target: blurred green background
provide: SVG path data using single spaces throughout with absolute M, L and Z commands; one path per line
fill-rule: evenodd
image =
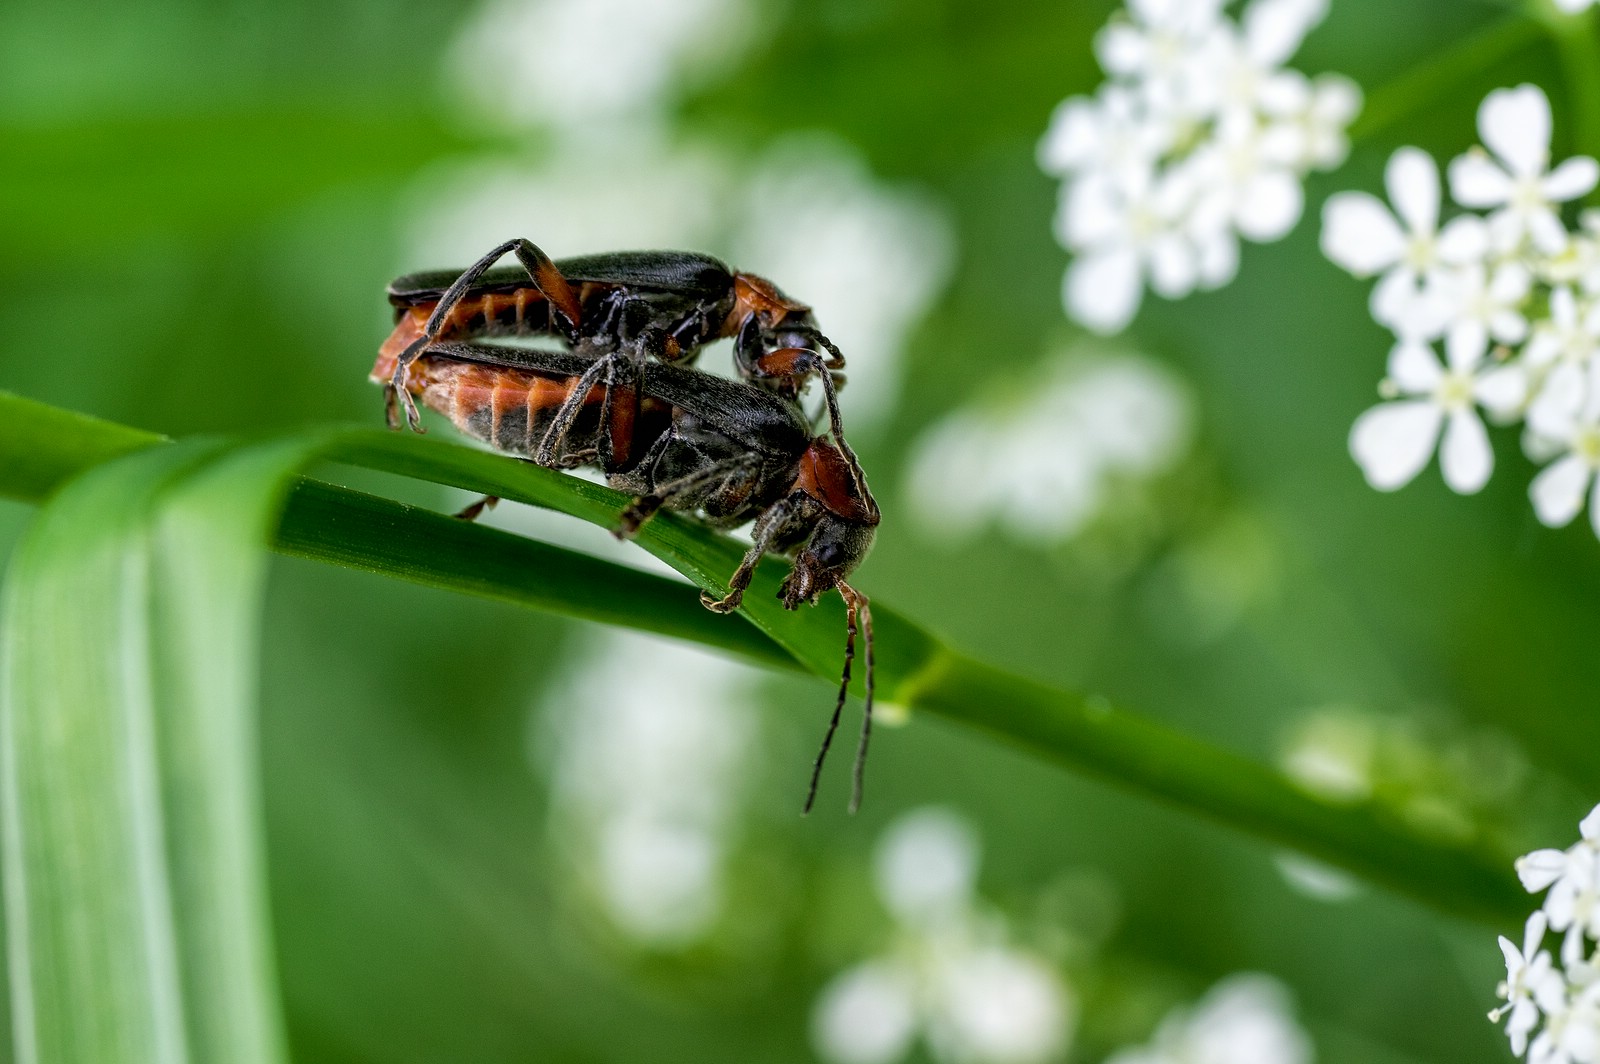
M 1522 847 L 1565 844 L 1600 789 L 1593 688 L 1600 551 L 1588 527 L 1541 528 L 1523 495 L 1530 470 L 1503 438 L 1497 477 L 1480 496 L 1452 496 L 1431 472 L 1393 497 L 1369 490 L 1345 449 L 1349 424 L 1373 399 L 1389 340 L 1365 312 L 1366 292 L 1317 253 L 1317 208 L 1331 190 L 1377 187 L 1389 151 L 1410 142 L 1448 159 L 1472 141 L 1474 111 L 1487 89 L 1535 79 L 1553 98 L 1558 158 L 1576 149 L 1552 50 L 1537 40 L 1360 140 L 1344 168 L 1309 180 L 1306 217 L 1282 244 L 1246 247 L 1240 278 L 1221 291 L 1170 304 L 1153 299 L 1116 347 L 1088 347 L 1059 307 L 1063 254 L 1050 235 L 1057 184 L 1036 169 L 1034 149 L 1055 103 L 1100 81 L 1089 44 L 1112 5 L 1006 0 L 661 1 L 650 18 L 582 21 L 575 3 L 74 3 L 4 0 L 0 44 L 0 388 L 173 435 L 378 420 L 382 401 L 364 377 L 389 322 L 382 286 L 405 270 L 462 263 L 500 239 L 527 235 L 555 256 L 630 246 L 697 245 L 765 274 L 810 303 L 853 360 L 845 412 L 886 518 L 861 586 L 983 659 L 1109 699 L 1258 758 L 1318 760 L 1317 743 L 1356 749 L 1367 788 L 1441 830 Z M 983 842 L 980 888 L 1018 943 L 1056 967 L 1080 1014 L 1069 1059 L 1095 1061 L 1146 1036 L 1166 1009 L 1238 970 L 1268 971 L 1290 986 L 1321 1061 L 1503 1060 L 1504 1038 L 1484 1020 L 1501 967 L 1491 932 L 1370 891 L 1312 898 L 1265 846 L 925 720 L 880 733 L 864 812 L 847 820 L 838 764 L 811 819 L 795 816 L 829 696 L 825 683 L 762 676 L 552 618 L 301 562 L 276 561 L 263 717 L 275 929 L 296 1060 L 343 1063 L 549 1060 L 768 1061 L 809 1059 L 813 1003 L 833 975 L 883 949 L 894 927 L 870 887 L 873 842 L 901 812 L 935 802 L 970 818 Z M 1118 489 L 1073 535 L 1024 536 L 993 522 L 952 537 L 911 500 L 910 475 L 928 428 L 961 407 L 1004 409 L 1070 351 L 1090 360 L 1132 351 L 1169 372 L 1193 425 L 1192 443 L 1156 475 Z M 687 769 L 661 771 L 716 854 L 709 912 L 672 932 L 650 934 L 620 915 L 593 854 L 607 818 L 604 742 L 573 723 L 632 697 L 640 706 L 721 704 Z M 1371 94 L 1507 16 L 1499 6 L 1450 0 L 1340 0 L 1293 65 L 1347 74 Z M 606 551 L 604 533 L 505 511 L 497 521 Z M 30 510 L 0 502 L 0 545 L 12 542 Z M 460 503 L 428 488 L 381 484 L 444 509 Z M 724 752 L 713 773 L 691 767 L 708 745 Z M 597 671 L 629 682 L 584 686 Z

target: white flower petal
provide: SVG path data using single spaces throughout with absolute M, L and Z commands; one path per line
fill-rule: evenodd
M 1591 493 L 1591 502 L 1590 506 L 1591 526 L 1594 530 L 1597 536 L 1600 537 L 1600 490 L 1596 490 Z
M 1539 521 L 1549 527 L 1560 527 L 1570 523 L 1582 506 L 1592 472 L 1586 462 L 1574 455 L 1569 455 L 1547 467 L 1537 475 L 1530 485 L 1530 497 Z
M 1481 261 L 1489 251 L 1489 236 L 1487 227 L 1481 218 L 1473 215 L 1463 215 L 1449 221 L 1440 231 L 1436 243 L 1436 250 L 1440 259 L 1449 264 L 1458 266 Z
M 1370 485 L 1379 490 L 1393 491 L 1410 482 L 1428 462 L 1438 436 L 1443 414 L 1439 407 L 1426 399 L 1379 404 L 1359 416 L 1352 427 L 1349 443 L 1351 454 L 1361 468 Z
M 1554 849 L 1541 849 L 1526 855 L 1516 860 L 1514 867 L 1525 889 L 1531 894 L 1547 889 L 1560 877 L 1567 867 L 1567 855 L 1562 851 Z
M 1519 303 L 1528 296 L 1532 287 L 1532 274 L 1525 266 L 1515 262 L 1508 262 L 1497 267 L 1491 277 L 1487 292 L 1496 304 Z
M 1565 249 L 1568 238 L 1566 230 L 1553 210 L 1548 208 L 1538 208 L 1529 212 L 1526 219 L 1528 231 L 1536 248 L 1547 256 L 1555 257 Z
M 1402 147 L 1393 153 L 1386 167 L 1385 176 L 1386 188 L 1399 216 L 1414 234 L 1431 234 L 1436 230 L 1440 201 L 1439 173 L 1436 163 L 1425 151 L 1411 147 Z
M 1115 239 L 1121 235 L 1125 212 L 1122 199 L 1113 180 L 1104 175 L 1091 173 L 1062 186 L 1055 221 L 1056 237 L 1067 249 L 1082 249 Z
M 1579 828 L 1581 837 L 1589 842 L 1600 842 L 1600 804 L 1597 804 L 1580 822 Z
M 1248 239 L 1259 242 L 1267 242 L 1280 239 L 1288 233 L 1299 219 L 1303 206 L 1303 194 L 1299 180 L 1288 171 L 1269 171 L 1255 176 L 1242 191 L 1241 202 L 1236 212 L 1236 220 L 1239 231 Z
M 1265 66 L 1279 66 L 1289 59 L 1299 47 L 1305 36 L 1326 14 L 1328 0 L 1254 0 L 1243 12 L 1242 20 L 1247 50 L 1252 59 Z
M 1483 143 L 1503 161 L 1514 174 L 1528 176 L 1540 173 L 1548 163 L 1551 134 L 1551 113 L 1548 99 L 1542 89 L 1532 84 L 1525 84 L 1512 89 L 1496 89 L 1486 97 L 1478 112 L 1478 127 Z
M 1405 249 L 1405 236 L 1392 214 L 1378 199 L 1364 192 L 1340 192 L 1330 197 L 1324 205 L 1321 250 L 1330 260 L 1358 277 L 1370 276 L 1399 261 Z
M 1487 352 L 1487 338 L 1484 334 L 1460 330 L 1452 330 L 1448 335 L 1446 341 L 1446 360 L 1450 369 L 1458 373 L 1469 371 L 1481 361 Z
M 1230 282 L 1237 274 L 1239 262 L 1239 243 L 1230 230 L 1222 230 L 1198 242 L 1200 281 L 1200 287 L 1209 290 L 1219 288 Z
M 1429 345 L 1415 342 L 1400 342 L 1391 349 L 1387 369 L 1389 378 L 1406 394 L 1430 394 L 1443 377 L 1443 370 L 1438 359 Z
M 1103 142 L 1099 110 L 1094 99 L 1077 95 L 1062 101 L 1052 115 L 1049 128 L 1039 144 L 1038 159 L 1041 169 L 1053 175 L 1061 176 L 1083 167 L 1094 159 Z
M 1484 425 L 1476 413 L 1469 409 L 1455 411 L 1449 416 L 1440 450 L 1441 467 L 1446 483 L 1459 494 L 1473 494 L 1481 490 L 1491 475 L 1493 467 L 1493 454 Z
M 1569 159 L 1557 166 L 1540 181 L 1540 190 L 1546 198 L 1554 202 L 1565 202 L 1586 195 L 1600 183 L 1600 164 L 1593 158 L 1580 156 Z
M 1451 325 L 1446 335 L 1447 350 L 1486 350 L 1488 339 L 1488 329 L 1484 322 L 1474 319 L 1460 319 Z
M 913 986 L 909 974 L 886 962 L 868 962 L 841 974 L 823 992 L 814 1009 L 812 1026 L 813 1042 L 820 1056 L 837 1064 L 888 1064 L 905 1056 L 915 1032 L 916 1010 Z
M 1156 240 L 1150 251 L 1151 284 L 1153 289 L 1164 298 L 1173 299 L 1180 298 L 1192 292 L 1198 281 L 1198 267 L 1194 250 L 1187 240 L 1175 235 Z
M 1494 415 L 1502 418 L 1511 416 L 1527 399 L 1527 376 L 1521 366 L 1512 364 L 1493 368 L 1479 377 L 1473 386 L 1473 395 L 1477 402 Z
M 1452 196 L 1460 204 L 1467 207 L 1489 207 L 1506 203 L 1511 196 L 1513 187 L 1509 175 L 1477 148 L 1453 159 L 1448 168 L 1448 178 Z
M 1530 429 L 1542 436 L 1556 438 L 1569 437 L 1575 430 L 1583 409 L 1588 380 L 1583 368 L 1570 362 L 1563 362 L 1553 367 L 1545 377 L 1533 402 L 1528 411 L 1527 419 Z
M 1142 298 L 1142 280 L 1139 256 L 1130 248 L 1115 248 L 1107 252 L 1084 254 L 1071 264 L 1064 279 L 1063 298 L 1068 313 L 1094 331 L 1104 334 L 1116 333 L 1126 327 L 1136 313 Z
M 1144 35 L 1131 25 L 1121 22 L 1113 22 L 1105 27 L 1094 39 L 1094 51 L 1103 69 L 1110 74 L 1133 75 L 1139 73 L 1147 59 L 1149 52 Z

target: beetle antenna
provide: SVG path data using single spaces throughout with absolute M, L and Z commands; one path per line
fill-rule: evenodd
M 836 445 L 845 458 L 861 497 L 872 498 L 866 488 L 866 479 L 856 454 L 845 439 L 835 383 L 829 370 L 824 366 L 819 376 L 829 417 L 830 429 Z M 837 347 L 821 332 L 812 332 L 813 338 L 837 359 L 840 366 L 844 365 L 844 357 Z
M 858 617 L 858 596 L 852 589 L 848 595 L 844 593 L 848 585 L 840 583 L 839 587 L 847 607 L 847 643 L 838 699 L 814 763 L 807 795 L 801 815 L 807 815 L 811 810 L 816 796 L 822 768 L 841 718 L 847 695 L 855 652 Z
M 850 814 L 854 815 L 859 809 L 862 801 L 864 785 L 864 771 L 871 731 L 875 684 L 874 640 L 869 598 L 847 585 L 840 582 L 839 588 L 848 603 L 857 602 L 859 606 L 852 605 L 852 611 L 858 608 L 865 649 L 865 697 L 862 726 L 853 772 L 852 795 L 849 807 Z

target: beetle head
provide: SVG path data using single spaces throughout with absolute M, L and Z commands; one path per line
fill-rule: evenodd
M 795 558 L 792 569 L 779 591 L 787 609 L 794 609 L 803 603 L 813 603 L 824 593 L 835 588 L 844 589 L 846 580 L 865 558 L 872 546 L 876 530 L 876 521 L 869 523 L 828 513 L 821 518 Z

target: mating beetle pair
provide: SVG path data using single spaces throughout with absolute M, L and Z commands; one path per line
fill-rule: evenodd
M 760 277 L 733 272 L 710 256 L 683 252 L 630 252 L 554 261 L 525 239 L 503 243 L 461 274 L 445 271 L 407 275 L 389 286 L 398 322 L 380 353 L 371 378 L 385 385 L 391 424 L 398 426 L 398 406 L 412 427 L 421 429 L 414 396 L 490 446 L 556 469 L 596 464 L 612 486 L 635 495 L 616 532 L 627 538 L 661 508 L 697 513 L 718 528 L 754 521 L 752 545 L 731 577 L 726 597 L 700 596 L 708 609 L 727 613 L 737 608 L 764 553 L 792 555 L 795 562 L 779 593 L 788 610 L 836 588 L 847 605 L 846 656 L 837 703 L 814 768 L 805 806 L 807 812 L 847 694 L 858 629 L 865 637 L 867 698 L 850 809 L 859 806 L 873 695 L 872 625 L 868 599 L 845 581 L 870 549 L 880 517 L 857 459 L 843 438 L 834 378 L 844 359 L 815 325 L 809 310 Z M 738 382 L 690 368 L 704 345 L 723 336 L 733 338 Z M 811 376 L 821 381 L 830 427 L 817 434 L 798 399 Z M 556 336 L 568 349 L 554 352 L 480 341 L 505 336 Z M 521 267 L 495 270 L 494 263 L 510 251 Z

